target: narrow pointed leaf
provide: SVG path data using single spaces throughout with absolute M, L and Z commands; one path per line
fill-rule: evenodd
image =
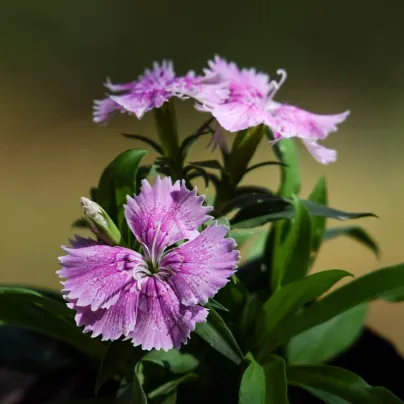
M 287 167 L 287 165 L 281 162 L 277 161 L 268 161 L 259 163 L 253 165 L 248 168 L 247 169 L 245 173 L 246 174 L 258 168 L 264 167 L 267 166 L 271 166 L 275 165 Z
M 148 353 L 143 357 L 142 361 L 151 362 L 168 369 L 171 372 L 175 374 L 180 374 L 189 372 L 195 369 L 199 364 L 198 360 L 193 356 L 187 353 L 182 353 L 176 349 L 172 349 L 166 352 L 161 350 L 154 350 Z
M 399 265 L 383 268 L 360 277 L 352 281 L 330 293 L 323 298 L 312 305 L 299 315 L 294 317 L 294 321 L 283 325 L 282 329 L 279 329 L 278 339 L 278 343 L 282 343 L 288 341 L 291 337 L 322 323 L 360 304 L 368 302 L 379 298 L 381 299 L 399 301 L 400 293 L 404 293 L 404 263 Z
M 330 289 L 333 285 L 344 277 L 351 275 L 347 272 L 342 270 L 328 270 L 307 276 L 306 278 L 290 283 L 279 289 L 267 300 L 263 307 L 263 311 L 258 321 L 256 332 L 261 354 L 264 357 L 279 345 L 280 341 L 279 333 L 285 328 L 295 323 L 295 313 L 306 304 L 314 300 Z
M 97 377 L 95 388 L 95 394 L 97 394 L 99 390 L 109 378 L 113 376 L 119 369 L 120 365 L 131 355 L 134 350 L 134 345 L 127 341 L 112 341 L 109 346 L 102 361 Z
M 129 138 L 141 141 L 141 142 L 145 143 L 153 148 L 157 153 L 162 154 L 163 154 L 163 150 L 161 146 L 155 141 L 149 137 L 144 136 L 139 134 L 134 134 L 122 133 L 122 135 L 128 138 Z
M 273 250 L 272 273 L 274 280 L 277 287 L 303 278 L 307 272 L 310 258 L 312 237 L 311 239 L 311 219 L 309 213 L 302 202 L 295 197 L 295 218 L 288 231 L 284 241 L 279 236 Z
M 208 302 L 207 306 L 211 307 L 215 309 L 221 310 L 226 312 L 230 311 L 229 310 L 217 301 L 212 298 L 210 298 Z
M 233 232 L 232 230 L 230 236 L 236 241 L 238 249 L 242 248 L 243 246 L 251 240 L 255 238 L 255 231 L 235 230 Z
M 254 259 L 263 255 L 267 237 L 268 235 L 268 230 L 263 230 L 261 231 L 256 231 L 256 236 L 251 243 L 248 249 L 247 254 L 249 260 L 250 260 Z
M 180 146 L 180 155 L 181 155 L 183 159 L 185 159 L 188 153 L 190 148 L 195 142 L 197 140 L 202 136 L 207 134 L 211 134 L 210 126 L 214 119 L 213 117 L 212 117 L 202 124 L 198 130 L 194 133 L 187 137 L 183 140 Z
M 325 230 L 327 217 L 323 216 L 315 216 L 311 216 L 312 228 L 312 247 L 311 245 L 312 252 L 312 256 L 310 261 L 310 265 L 312 265 L 317 255 L 321 245 Z M 326 206 L 328 205 L 327 186 L 326 181 L 324 177 L 321 177 L 319 181 L 316 184 L 308 199 L 309 201 Z
M 275 195 L 272 191 L 267 188 L 260 186 L 248 185 L 244 185 L 246 186 L 240 186 L 236 188 L 234 195 L 238 196 L 246 194 L 250 194 L 255 193 L 262 194 Z
M 173 390 L 169 395 L 167 395 L 161 403 L 162 404 L 176 404 L 177 400 L 177 390 Z
M 300 365 L 288 367 L 287 372 L 288 383 L 305 389 L 328 404 L 342 403 L 346 402 L 350 404 L 402 404 L 403 402 L 391 392 L 382 387 L 372 387 L 357 375 L 347 370 L 336 367 L 324 365 Z
M 207 172 L 203 169 L 199 167 L 195 166 L 189 166 L 185 168 L 184 172 L 187 172 L 187 175 L 184 177 L 189 181 L 194 179 L 200 177 L 204 180 L 204 185 L 206 189 L 207 187 L 208 189 L 210 177 L 209 179 L 209 173 Z
M 116 404 L 147 404 L 148 402 L 147 397 L 143 389 L 141 381 L 142 373 L 142 366 L 140 362 L 139 362 L 134 366 L 133 377 L 130 382 L 123 378 L 119 388 L 117 392 Z
M 103 172 L 100 179 L 97 192 L 97 202 L 104 208 L 111 218 L 117 225 L 122 234 L 126 234 L 122 230 L 124 219 L 123 205 L 126 204 L 126 199 L 127 195 L 133 196 L 136 191 L 137 170 L 143 157 L 147 154 L 147 150 L 135 149 L 125 151 L 116 157 L 106 168 Z
M 293 139 L 282 139 L 274 144 L 273 146 L 275 153 L 282 164 L 281 173 L 281 185 L 279 191 L 279 195 L 286 197 L 291 197 L 293 194 L 298 195 L 300 188 L 300 175 L 298 163 L 298 153 Z M 268 130 L 267 135 L 272 141 L 272 135 Z
M 290 203 L 276 205 L 272 202 L 264 202 L 251 206 L 242 209 L 232 218 L 231 223 L 233 228 L 250 228 L 260 226 L 270 222 L 285 219 L 293 218 L 294 212 L 292 201 L 287 199 L 283 199 Z M 302 200 L 302 201 L 311 216 L 323 216 L 338 220 L 355 219 L 365 217 L 378 217 L 372 213 L 366 212 L 350 213 L 335 209 L 310 201 Z
M 205 160 L 207 161 L 202 161 L 190 162 L 190 165 L 197 167 L 204 168 L 208 168 L 220 170 L 223 170 L 223 168 L 220 163 L 216 160 Z
M 138 362 L 135 367 L 134 372 L 133 378 L 132 397 L 132 401 L 129 402 L 131 403 L 142 404 L 147 404 L 148 402 L 147 397 L 143 389 L 142 383 L 141 380 L 141 366 L 142 366 L 140 362 Z
M 236 209 L 241 209 L 246 208 L 253 209 L 258 207 L 264 206 L 265 212 L 268 213 L 272 211 L 275 212 L 279 212 L 284 210 L 288 207 L 290 207 L 290 202 L 282 198 L 277 195 L 257 193 L 251 193 L 249 194 L 244 194 L 237 196 L 230 200 L 223 210 L 223 213 L 228 213 Z
M 89 227 L 89 226 L 86 220 L 82 218 L 76 220 L 72 223 L 72 227 L 77 228 L 84 228 L 88 229 Z
M 239 393 L 239 404 L 266 404 L 265 395 L 265 375 L 263 367 L 257 362 L 252 358 L 250 358 L 250 363 L 243 375 L 241 381 Z
M 263 365 L 264 370 L 265 374 L 266 386 L 266 399 L 265 404 L 289 404 L 287 393 L 286 366 L 285 360 L 278 356 L 274 355 L 270 355 L 269 357 Z
M 361 304 L 346 311 L 317 326 L 313 327 L 294 337 L 288 342 L 287 351 L 288 363 L 292 365 L 303 364 L 319 364 L 331 360 L 348 349 L 359 337 L 363 329 L 368 309 L 368 304 Z
M 171 393 L 181 384 L 185 382 L 191 382 L 196 380 L 197 379 L 197 375 L 193 373 L 189 373 L 177 379 L 168 382 L 157 388 L 149 393 L 148 396 L 149 399 L 153 399 L 156 397 L 162 396 L 163 395 L 167 395 Z
M 251 354 L 246 356 L 250 364 L 244 373 L 241 382 L 239 393 L 239 404 L 288 404 L 287 392 L 286 371 L 285 361 L 281 358 L 271 354 L 266 362 L 262 365 L 255 361 Z
M 340 227 L 327 229 L 324 234 L 323 241 L 330 240 L 340 236 L 347 236 L 357 241 L 367 247 L 378 257 L 380 252 L 378 245 L 374 239 L 360 226 L 348 226 L 346 227 Z
M 250 332 L 252 331 L 259 313 L 262 306 L 262 302 L 259 298 L 257 294 L 251 293 L 247 295 L 245 303 L 243 308 L 240 314 L 239 323 L 240 334 L 248 339 L 247 344 L 251 340 L 250 336 Z
M 244 356 L 233 335 L 220 315 L 212 308 L 210 308 L 209 316 L 206 323 L 198 323 L 195 332 L 206 342 L 223 355 L 238 365 L 242 362 Z
M 77 327 L 72 316 L 72 311 L 63 303 L 37 291 L 31 289 L 14 287 L 0 287 L 0 322 L 24 327 L 44 334 L 72 345 L 80 351 L 96 359 L 101 359 L 105 352 L 105 346 L 97 339 L 92 339 L 85 334 L 83 334 L 81 329 Z

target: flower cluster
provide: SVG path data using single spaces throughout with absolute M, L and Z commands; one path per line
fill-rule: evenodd
M 70 307 L 76 311 L 76 322 L 94 337 L 101 335 L 103 340 L 131 339 L 135 346 L 139 345 L 146 350 L 179 348 L 188 338 L 196 323 L 205 321 L 209 311 L 204 306 L 213 295 L 228 282 L 228 278 L 234 274 L 239 256 L 233 239 L 225 237 L 228 227 L 216 224 L 204 225 L 211 218 L 208 214 L 212 209 L 203 205 L 204 197 L 196 195 L 196 189 L 191 191 L 178 181 L 173 184 L 169 177 L 162 179 L 158 176 L 153 187 L 144 179 L 141 192 L 133 198 L 129 197 L 125 210 L 125 217 L 128 225 L 141 247 L 141 252 L 118 246 L 111 246 L 77 236 L 71 243 L 71 248 L 63 247 L 68 254 L 59 258 L 63 268 L 57 274 L 65 279 L 63 293 Z M 206 227 L 200 232 L 200 226 Z
M 318 115 L 293 106 L 275 101 L 274 97 L 286 80 L 287 74 L 281 69 L 277 71 L 280 81 L 270 80 L 269 76 L 254 69 L 241 69 L 235 64 L 216 56 L 213 61 L 209 61 L 203 76 L 197 76 L 193 71 L 183 76 L 176 76 L 171 62 L 164 61 L 161 65 L 155 63 L 152 70 L 148 70 L 134 82 L 123 84 L 113 84 L 108 80 L 105 86 L 113 94 L 102 100 L 95 101 L 94 122 L 105 122 L 114 111 L 126 112 L 135 115 L 140 119 L 148 110 L 161 107 L 170 97 L 191 98 L 196 101 L 196 108 L 201 111 L 210 112 L 217 122 L 218 126 L 233 132 L 264 124 L 272 130 L 275 142 L 281 139 L 295 137 L 300 138 L 316 160 L 324 165 L 336 161 L 336 151 L 324 147 L 317 142 L 324 139 L 332 132 L 337 130 L 337 124 L 341 123 L 349 116 L 349 111 L 332 115 Z M 216 131 L 218 137 L 222 133 L 220 129 Z M 213 146 L 219 142 L 213 140 Z

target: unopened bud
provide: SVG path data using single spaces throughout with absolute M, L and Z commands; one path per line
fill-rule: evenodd
M 103 241 L 107 244 L 112 245 L 119 245 L 121 241 L 121 235 L 118 229 L 114 223 L 106 212 L 100 205 L 93 201 L 87 198 L 83 197 L 79 199 L 84 212 L 84 218 L 87 222 L 93 232 Z

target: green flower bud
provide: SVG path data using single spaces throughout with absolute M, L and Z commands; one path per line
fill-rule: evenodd
M 106 212 L 100 205 L 93 201 L 87 198 L 80 198 L 80 202 L 84 212 L 84 218 L 88 224 L 91 230 L 104 242 L 109 245 L 120 245 L 122 237 L 118 229 L 114 223 Z

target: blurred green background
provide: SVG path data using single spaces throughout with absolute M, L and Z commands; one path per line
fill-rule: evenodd
M 278 94 L 279 99 L 318 113 L 338 113 L 350 108 L 352 115 L 325 144 L 339 151 L 339 162 L 330 166 L 321 166 L 301 147 L 301 165 L 304 182 L 302 195 L 307 195 L 321 174 L 328 178 L 332 206 L 349 211 L 374 211 L 381 219 L 365 219 L 360 221 L 380 242 L 383 257 L 378 261 L 364 248 L 345 238 L 324 245 L 315 269 L 341 268 L 360 274 L 403 260 L 403 153 L 404 63 L 402 19 L 403 3 L 393 0 L 373 4 L 367 1 L 274 1 L 250 0 L 189 2 L 184 0 L 167 2 L 83 0 L 1 0 L 0 5 L 0 98 L 2 118 L 0 122 L 1 229 L 0 238 L 1 259 L 0 282 L 59 287 L 55 272 L 58 268 L 57 258 L 62 252 L 59 247 L 74 233 L 70 223 L 81 214 L 79 196 L 87 196 L 89 187 L 96 184 L 102 169 L 117 153 L 140 144 L 118 136 L 120 132 L 133 132 L 155 137 L 152 119 L 148 114 L 142 121 L 118 115 L 105 127 L 92 124 L 92 100 L 104 96 L 102 84 L 108 74 L 116 82 L 132 80 L 154 60 L 173 58 L 178 72 L 183 73 L 189 69 L 200 70 L 215 52 L 244 66 L 254 66 L 271 74 L 284 67 L 290 74 L 286 84 Z M 404 350 L 403 306 L 377 302 L 372 307 L 368 322 Z M 178 112 L 182 134 L 191 133 L 206 117 L 193 111 L 192 103 L 179 102 Z M 272 187 L 278 184 L 278 169 L 268 167 L 249 175 L 248 181 Z M 202 139 L 193 151 L 193 159 L 209 159 L 210 155 L 206 148 L 207 139 Z M 272 153 L 269 144 L 263 143 L 256 160 L 271 159 Z

